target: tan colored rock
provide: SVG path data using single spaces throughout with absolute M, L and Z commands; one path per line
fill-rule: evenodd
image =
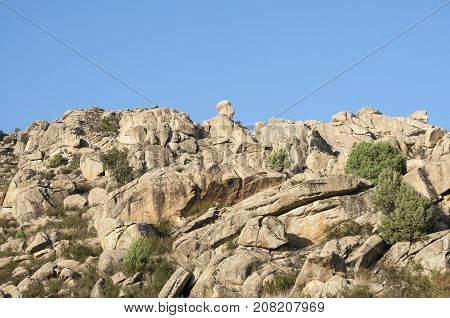
M 431 148 L 433 148 L 436 144 L 446 133 L 443 129 L 439 128 L 431 128 L 433 129 L 428 129 L 425 134 L 425 143 L 426 147 Z
M 89 193 L 88 198 L 88 202 L 90 207 L 97 206 L 104 203 L 107 194 L 106 190 L 105 190 L 101 188 L 93 188 Z
M 121 264 L 126 252 L 122 250 L 106 250 L 104 251 L 103 251 L 99 258 L 97 270 L 99 274 L 113 275 L 115 273 L 121 268 Z
M 251 247 L 257 247 L 272 250 L 277 248 L 287 243 L 288 241 L 285 234 L 284 225 L 278 218 L 269 216 L 270 217 L 257 217 L 249 220 L 242 230 L 238 241 L 240 245 Z
M 46 248 L 52 244 L 52 243 L 48 235 L 44 232 L 38 232 L 32 239 L 29 243 L 25 251 L 27 253 L 32 254 L 40 251 Z
M 81 138 L 77 135 L 69 131 L 65 133 L 62 138 L 63 140 L 63 144 L 68 147 L 71 147 L 76 148 L 80 147 Z
M 36 280 L 41 282 L 47 280 L 56 276 L 56 272 L 57 266 L 54 262 L 49 262 L 41 266 L 31 277 L 32 280 Z
M 116 218 L 122 221 L 128 221 L 146 223 L 156 223 L 163 218 L 172 218 L 181 215 L 195 197 L 196 196 L 195 185 L 188 177 L 181 173 L 172 171 L 157 170 L 148 172 L 140 178 L 107 195 L 104 207 L 104 211 L 107 217 Z
M 305 163 L 307 167 L 313 171 L 318 172 L 322 171 L 326 169 L 327 169 L 329 162 L 335 158 L 335 157 L 331 155 L 320 151 L 315 149 L 311 151 L 311 152 L 306 159 Z
M 14 285 L 8 285 L 2 289 L 2 291 L 7 298 L 22 298 L 23 295 L 22 294 Z
M 416 189 L 416 190 L 429 198 L 434 200 L 439 198 L 439 196 L 447 192 L 450 188 L 450 178 L 445 178 L 441 177 L 450 175 L 450 160 L 443 160 L 445 161 L 432 162 L 424 166 L 425 167 L 418 168 L 407 173 L 404 177 L 404 181 Z
M 426 111 L 422 110 L 418 110 L 416 111 L 410 115 L 410 118 L 420 121 L 424 123 L 428 123 L 428 113 Z
M 188 283 L 192 276 L 192 274 L 184 269 L 179 267 L 165 284 L 161 290 L 158 296 L 160 298 L 172 298 L 179 297 Z
M 350 119 L 354 117 L 354 114 L 351 112 L 340 112 L 338 113 L 333 115 L 332 118 L 332 122 L 345 122 Z
M 388 244 L 378 235 L 372 235 L 346 260 L 347 264 L 354 264 L 355 270 L 356 271 L 363 269 L 371 269 L 375 264 L 384 254 L 388 248 Z
M 85 179 L 89 181 L 92 181 L 96 179 L 103 174 L 104 174 L 105 170 L 104 169 L 103 164 L 100 159 L 100 155 L 97 153 L 90 153 L 83 155 L 80 160 L 80 168 Z
M 381 112 L 371 107 L 364 107 L 357 111 L 357 116 L 359 117 L 365 115 L 381 115 Z
M 235 111 L 230 102 L 231 101 L 225 100 L 223 100 L 217 104 L 216 108 L 219 114 L 227 117 L 230 119 L 232 119 L 234 115 Z
M 302 291 L 301 295 L 297 295 L 299 297 L 320 298 L 322 295 L 322 290 L 324 289 L 325 283 L 319 280 L 313 280 L 308 283 L 305 286 Z M 294 295 L 293 295 L 293 297 L 298 297 Z
M 87 200 L 82 196 L 78 194 L 77 194 L 67 197 L 64 201 L 64 207 L 66 210 L 75 209 L 80 209 L 84 208 L 87 204 Z

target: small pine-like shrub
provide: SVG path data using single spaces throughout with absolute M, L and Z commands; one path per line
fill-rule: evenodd
M 380 228 L 380 234 L 388 243 L 393 244 L 400 241 L 414 241 L 418 240 L 428 233 L 431 226 L 434 215 L 434 210 L 429 199 L 419 193 L 413 188 L 405 183 L 402 183 L 395 201 L 395 208 L 391 214 L 384 214 Z
M 124 150 L 122 151 L 114 147 L 110 150 L 100 156 L 101 160 L 108 170 L 110 170 L 112 174 L 120 185 L 123 185 L 133 180 L 133 171 L 129 164 L 128 159 L 128 150 Z
M 70 245 L 63 249 L 62 254 L 64 257 L 75 260 L 82 263 L 89 257 L 96 257 L 100 255 L 101 253 L 101 248 L 95 248 L 89 245 L 85 244 L 77 243 L 71 244 Z
M 129 248 L 123 262 L 124 268 L 125 271 L 130 274 L 145 270 L 153 270 L 157 265 L 159 261 L 156 257 L 161 255 L 167 250 L 162 243 L 160 238 L 156 237 L 148 237 L 139 239 L 133 243 Z
M 400 189 L 402 182 L 402 178 L 400 174 L 396 171 L 389 169 L 384 169 L 380 174 L 378 178 L 378 183 L 374 191 L 372 198 L 372 203 L 376 210 L 388 215 L 395 209 L 395 205 L 396 199 Z
M 383 170 L 390 169 L 402 174 L 406 169 L 406 161 L 397 148 L 386 142 L 361 142 L 354 146 L 347 161 L 345 172 L 365 178 L 376 184 L 378 181 L 378 177 Z
M 280 148 L 282 149 L 272 151 L 272 152 L 268 158 L 267 161 L 268 166 L 272 169 L 277 171 L 281 171 L 290 167 L 291 163 L 289 158 L 289 154 L 287 150 L 283 148 Z
M 61 153 L 58 153 L 50 159 L 47 166 L 49 167 L 47 168 L 56 168 L 67 164 L 68 160 L 63 157 Z

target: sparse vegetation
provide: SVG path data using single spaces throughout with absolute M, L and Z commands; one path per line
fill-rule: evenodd
M 54 155 L 49 161 L 47 165 L 48 168 L 56 168 L 67 164 L 68 162 L 69 161 L 65 158 L 63 156 L 61 153 L 57 153 L 59 154 Z
M 360 235 L 365 236 L 371 234 L 371 228 L 368 224 L 361 225 L 353 220 L 347 220 L 329 228 L 326 232 L 326 240 L 328 241 L 334 239 L 340 239 L 347 236 L 351 236 Z
M 341 292 L 339 296 L 343 298 L 375 298 L 376 295 L 374 294 L 370 288 L 369 284 L 365 283 L 358 283 L 346 288 Z
M 67 169 L 69 173 L 73 173 L 80 168 L 80 164 L 81 154 L 79 153 L 77 153 L 73 155 L 67 168 Z
M 277 171 L 282 171 L 282 170 L 290 168 L 291 162 L 289 156 L 289 154 L 287 150 L 283 148 L 280 149 L 276 150 L 275 150 L 271 153 L 267 160 L 267 163 L 270 168 Z
M 63 249 L 62 255 L 67 258 L 76 260 L 77 261 L 82 263 L 83 262 L 89 257 L 96 257 L 100 255 L 102 251 L 101 247 L 100 246 L 96 247 L 93 247 L 89 245 L 82 243 L 72 243 L 67 246 L 67 247 Z
M 22 133 L 20 136 L 19 141 L 25 145 L 28 143 L 29 137 L 28 133 Z
M 128 250 L 123 262 L 124 268 L 125 271 L 130 274 L 145 270 L 153 271 L 157 267 L 159 262 L 161 262 L 161 255 L 167 251 L 160 237 L 153 237 L 142 238 L 136 241 L 132 244 Z
M 110 136 L 114 136 L 118 134 L 117 133 L 119 129 L 119 119 L 117 115 L 116 114 L 112 114 L 108 116 L 103 118 L 102 118 L 98 126 L 98 131 L 105 134 Z
M 284 295 L 287 291 L 291 290 L 295 283 L 298 273 L 292 272 L 287 273 L 276 273 L 271 281 L 268 282 L 264 287 L 264 291 L 265 295 L 270 296 Z
M 397 148 L 386 142 L 362 142 L 355 145 L 350 153 L 345 169 L 346 173 L 356 175 L 367 179 L 376 184 L 378 181 L 378 177 L 384 169 L 390 169 L 399 173 L 404 173 L 406 169 L 406 163 L 405 159 Z
M 125 290 L 126 297 L 133 298 L 157 298 L 159 293 L 164 285 L 171 276 L 175 270 L 172 264 L 167 261 L 166 259 L 162 258 L 153 268 L 149 277 L 149 281 L 145 283 L 142 289 L 134 287 L 130 287 Z
M 133 180 L 133 171 L 129 164 L 128 157 L 128 150 L 120 150 L 115 147 L 110 150 L 100 156 L 103 163 L 106 167 L 109 170 L 120 185 L 123 185 Z

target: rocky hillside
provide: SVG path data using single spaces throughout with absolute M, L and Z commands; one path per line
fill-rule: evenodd
M 67 111 L 62 118 L 51 123 L 39 121 L 17 134 L 0 134 L 0 297 L 267 297 L 294 296 L 317 297 L 371 297 L 382 296 L 419 297 L 449 297 L 450 185 L 450 132 L 428 124 L 428 113 L 419 110 L 408 117 L 386 117 L 373 108 L 363 108 L 355 114 L 344 112 L 334 115 L 330 123 L 316 121 L 294 122 L 275 118 L 266 123 L 257 123 L 252 131 L 233 120 L 234 110 L 228 100 L 217 104 L 218 115 L 198 125 L 188 115 L 169 108 L 136 109 L 113 112 L 97 108 Z M 393 146 L 405 160 L 402 182 L 411 185 L 431 207 L 434 215 L 419 239 L 390 241 L 383 233 L 383 214 L 372 199 L 380 185 L 349 172 L 346 166 L 353 147 L 363 142 L 383 141 Z

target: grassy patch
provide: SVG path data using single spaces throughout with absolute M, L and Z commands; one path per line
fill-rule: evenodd
M 73 259 L 81 263 L 82 263 L 89 257 L 96 257 L 100 255 L 102 251 L 101 247 L 93 247 L 89 245 L 80 243 L 72 243 L 62 250 L 62 256 L 66 258 Z
M 54 155 L 49 161 L 47 165 L 48 168 L 55 168 L 66 165 L 68 162 L 69 161 L 65 158 L 63 156 L 61 153 L 57 153 L 59 154 Z
M 123 262 L 124 270 L 129 274 L 133 274 L 145 270 L 153 271 L 158 265 L 161 260 L 160 256 L 166 252 L 167 250 L 162 238 L 156 237 L 150 237 L 146 238 L 142 238 L 136 241 L 132 244 L 128 250 Z
M 268 282 L 264 287 L 264 293 L 267 295 L 273 296 L 283 294 L 290 290 L 294 286 L 298 273 L 292 272 L 288 273 L 276 273 L 271 281 Z

